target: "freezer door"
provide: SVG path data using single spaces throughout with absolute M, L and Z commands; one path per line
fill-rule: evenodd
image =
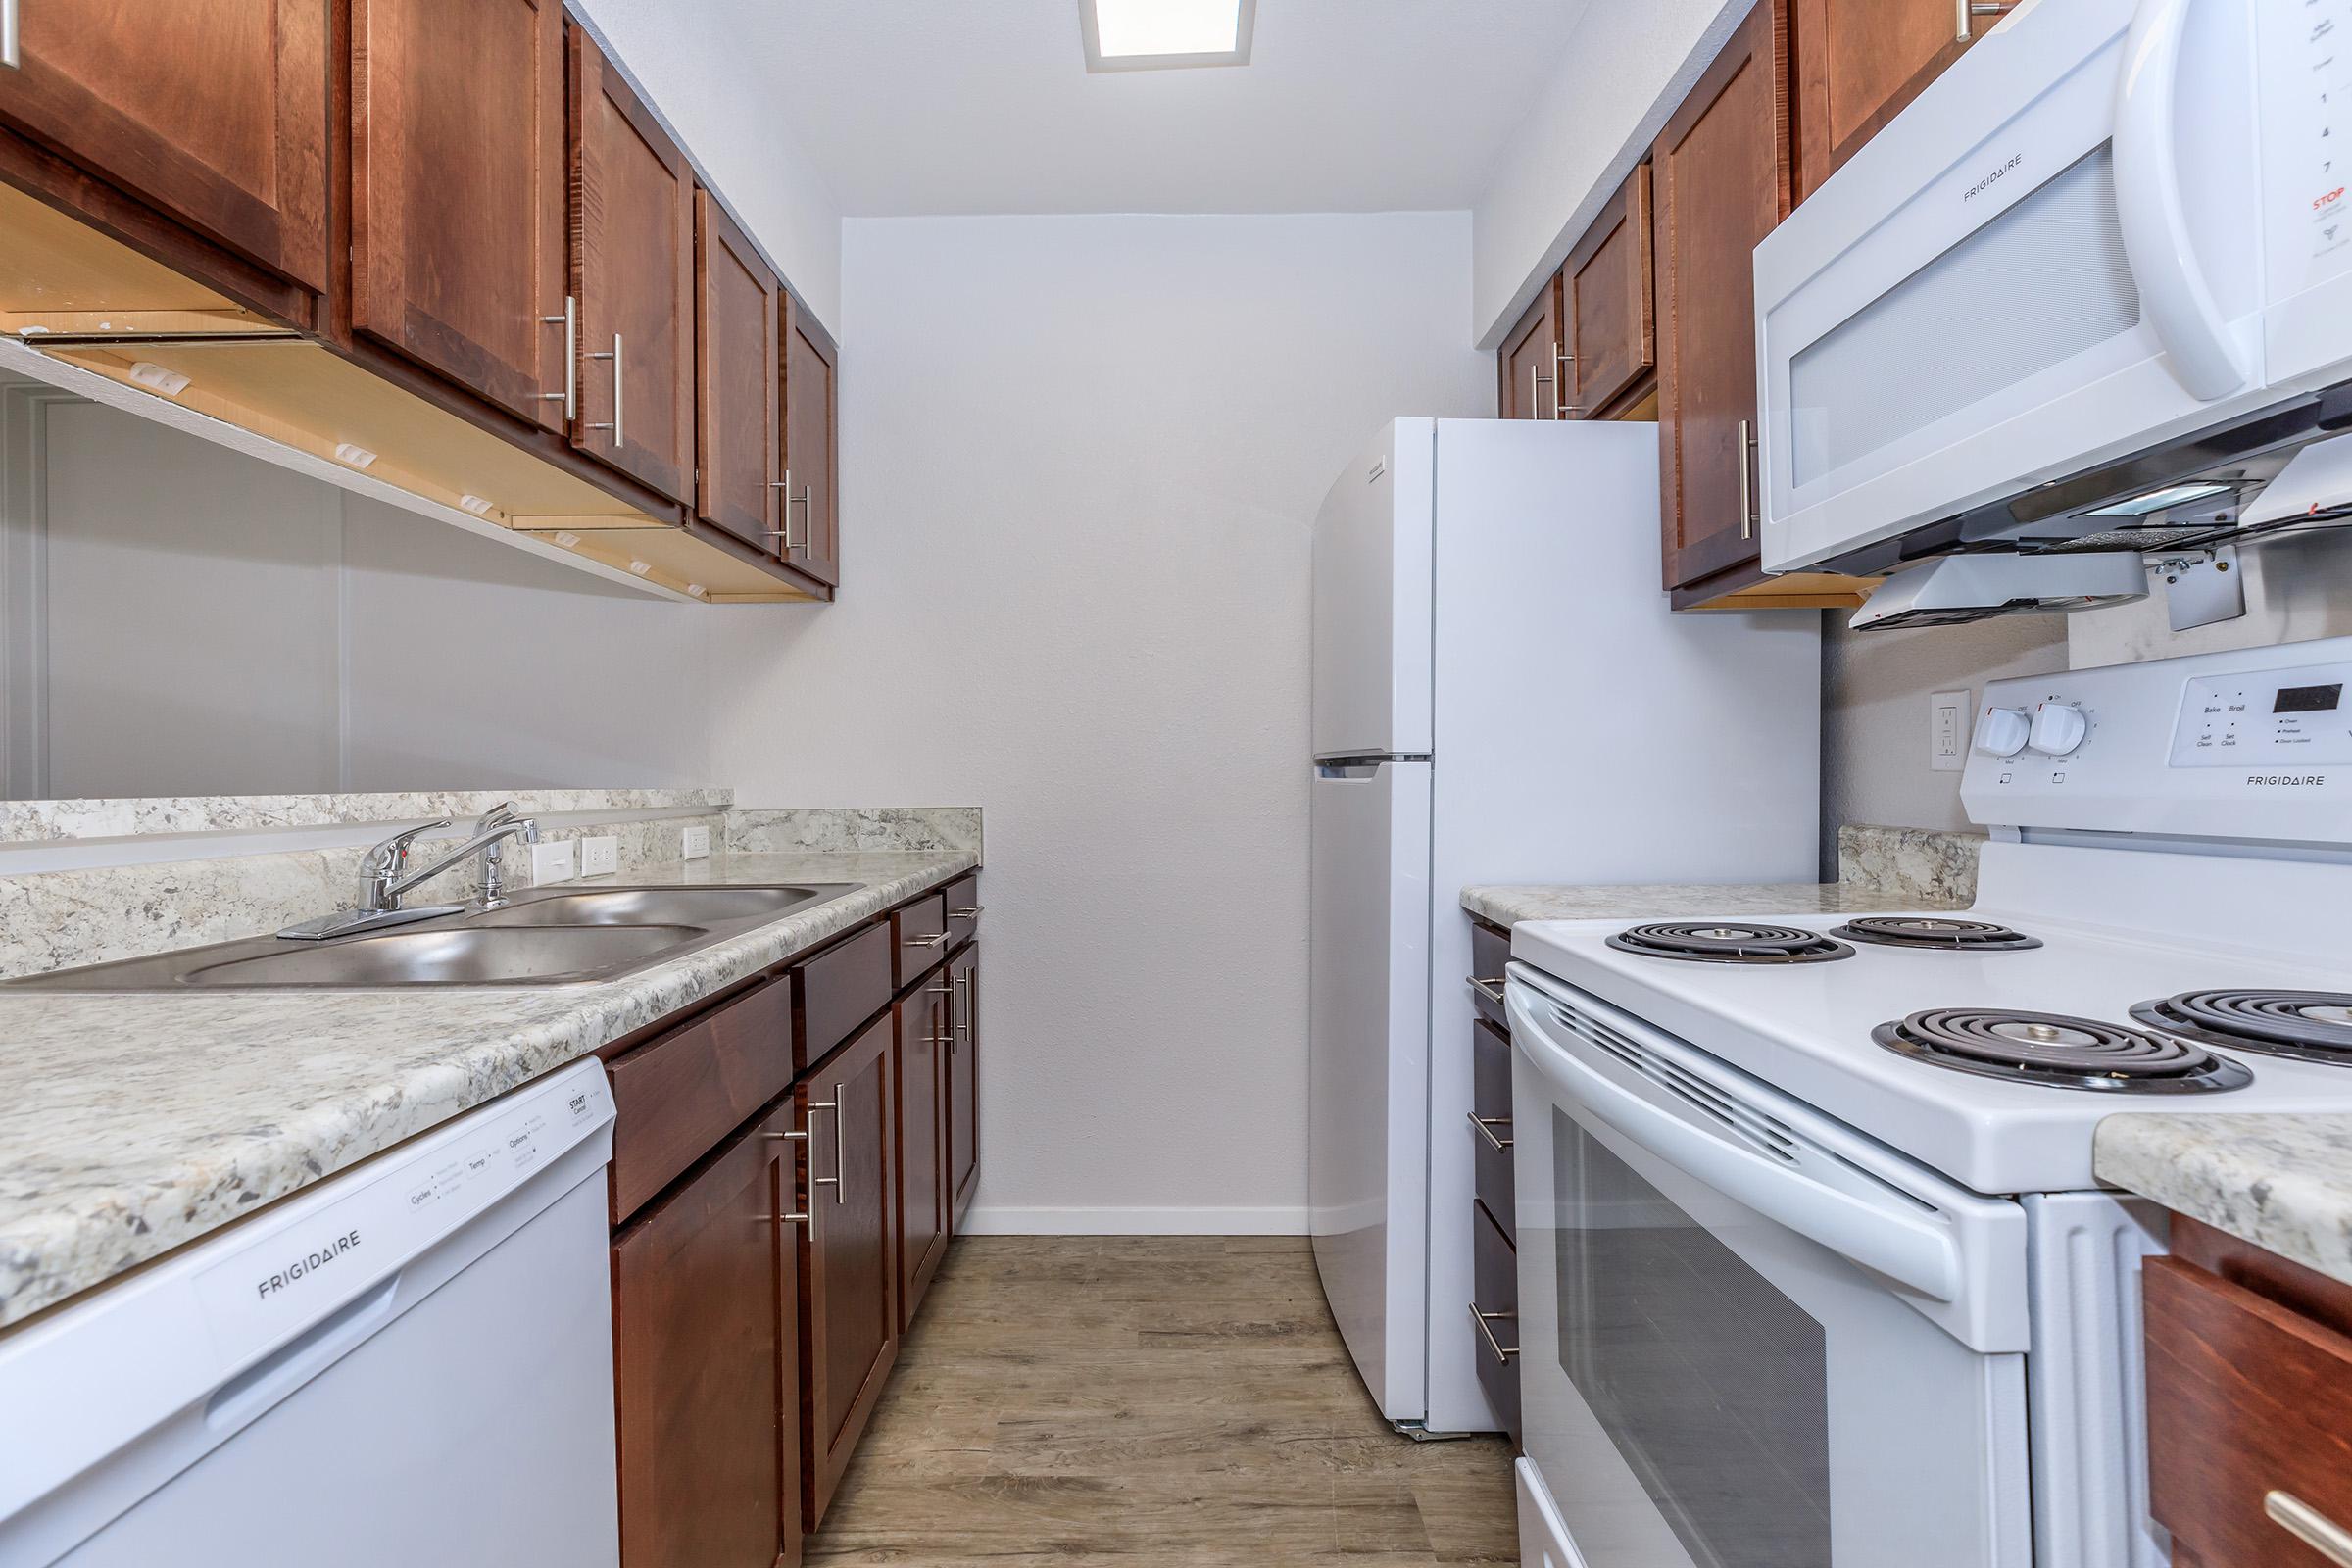
M 1369 1391 L 1392 1421 L 1420 1421 L 1426 1414 L 1427 1121 L 1430 767 L 1426 761 L 1318 767 L 1313 789 L 1311 837 L 1309 1195 L 1315 1258 L 1330 1306 Z
M 1313 755 L 1318 758 L 1427 755 L 1430 751 L 1435 423 L 1430 419 L 1396 420 L 1341 473 L 1318 517 L 1313 544 Z

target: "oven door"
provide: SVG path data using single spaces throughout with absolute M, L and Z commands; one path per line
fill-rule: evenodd
M 1511 974 L 1521 1371 L 1526 1452 L 1586 1568 L 2026 1568 L 2033 1556 L 2027 1443 L 2025 1214 L 2017 1203 L 1971 1195 L 1721 1062 L 1548 977 L 1514 963 Z
M 2018 8 L 1880 132 L 1756 249 L 1763 564 L 1774 571 L 1815 564 L 2249 411 L 2264 403 L 2262 181 L 2258 178 L 2251 9 L 2239 0 L 2041 0 Z M 1995 519 L 1984 538 L 2018 537 L 2057 525 Z

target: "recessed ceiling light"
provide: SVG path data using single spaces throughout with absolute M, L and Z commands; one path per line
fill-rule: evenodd
M 1253 27 L 1255 0 L 1078 0 L 1088 69 L 1093 73 L 1248 64 Z

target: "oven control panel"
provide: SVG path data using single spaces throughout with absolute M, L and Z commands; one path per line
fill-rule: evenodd
M 1970 818 L 1983 826 L 2352 845 L 2352 637 L 2086 669 L 1989 683 L 1980 702 L 1978 734 L 1962 784 Z

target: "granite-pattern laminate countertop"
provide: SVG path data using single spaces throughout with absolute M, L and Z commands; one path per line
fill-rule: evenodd
M 2101 1180 L 2131 1191 L 2341 1281 L 2352 1283 L 2352 1114 L 2262 1114 L 2196 1111 L 2172 1114 L 2121 1113 L 2103 1119 L 2094 1136 L 2094 1172 Z
M 718 991 L 978 863 L 973 853 L 739 854 L 636 868 L 619 879 L 589 879 L 577 885 L 847 882 L 859 890 L 617 981 L 550 987 L 112 995 L 0 991 L 0 1326 L 16 1322 L 423 1131 Z

